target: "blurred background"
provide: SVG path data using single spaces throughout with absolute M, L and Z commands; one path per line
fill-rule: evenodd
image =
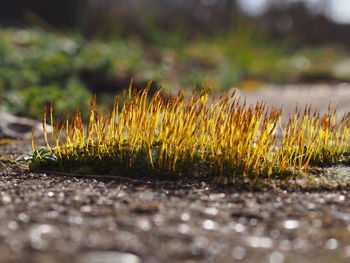
M 153 80 L 152 90 L 162 87 L 165 92 L 176 91 L 180 88 L 192 90 L 195 84 L 199 89 L 204 82 L 221 91 L 236 87 L 247 90 L 256 89 L 266 84 L 345 83 L 350 82 L 350 1 L 340 0 L 141 0 L 62 0 L 58 1 L 36 0 L 12 0 L 0 2 L 0 107 L 19 116 L 41 118 L 43 106 L 53 100 L 56 115 L 61 117 L 79 107 L 83 112 L 88 110 L 91 93 L 97 93 L 99 105 L 108 109 L 113 100 L 111 94 L 115 94 L 128 87 L 132 78 L 134 88 L 143 89 L 149 80 Z

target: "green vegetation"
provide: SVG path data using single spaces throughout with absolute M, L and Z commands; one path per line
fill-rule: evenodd
M 117 74 L 131 76 L 131 72 L 136 72 L 135 66 L 142 55 L 142 49 L 135 44 L 119 41 L 115 43 L 91 42 L 87 44 L 81 38 L 74 36 L 65 36 L 32 29 L 28 30 L 9 30 L 1 29 L 0 34 L 0 95 L 1 105 L 15 114 L 38 118 L 41 114 L 43 105 L 55 100 L 58 116 L 64 116 L 66 112 L 73 112 L 78 105 L 83 110 L 88 110 L 91 92 L 88 88 L 88 81 L 83 78 L 89 71 L 93 75 L 101 76 Z
M 148 79 L 153 79 L 156 87 L 162 86 L 165 91 L 176 90 L 180 87 L 191 88 L 195 84 L 200 87 L 203 82 L 209 82 L 219 89 L 226 90 L 236 85 L 243 87 L 264 82 L 287 82 L 328 76 L 332 74 L 333 63 L 341 58 L 346 52 L 337 47 L 305 49 L 295 49 L 291 43 L 276 43 L 246 26 L 241 26 L 237 29 L 211 37 L 198 36 L 191 39 L 186 38 L 182 31 L 169 33 L 163 32 L 153 27 L 148 30 L 149 36 L 148 42 L 136 37 L 125 39 L 119 37 L 109 40 L 101 40 L 97 39 L 87 40 L 73 34 L 50 33 L 39 29 L 0 29 L 0 106 L 15 114 L 40 119 L 42 105 L 47 105 L 53 100 L 56 116 L 63 118 L 67 112 L 73 113 L 78 106 L 82 112 L 88 111 L 89 105 L 88 101 L 92 93 L 99 93 L 97 106 L 108 108 L 113 102 L 110 95 L 120 92 L 133 78 L 135 87 L 143 88 Z

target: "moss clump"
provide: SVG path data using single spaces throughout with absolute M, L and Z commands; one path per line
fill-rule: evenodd
M 30 165 L 32 169 L 52 170 L 79 173 L 136 175 L 145 174 L 151 175 L 202 176 L 211 176 L 228 179 L 242 176 L 254 179 L 261 177 L 275 177 L 286 178 L 309 171 L 311 165 L 325 165 L 349 161 L 349 138 L 350 114 L 345 114 L 339 121 L 335 109 L 330 108 L 326 114 L 322 115 L 316 110 L 312 112 L 310 107 L 303 109 L 298 108 L 285 126 L 281 121 L 282 110 L 277 108 L 268 109 L 263 102 L 248 106 L 232 93 L 226 93 L 218 98 L 209 96 L 209 91 L 205 88 L 198 94 L 194 94 L 187 100 L 181 92 L 177 95 L 164 98 L 159 90 L 148 100 L 149 85 L 142 93 L 131 89 L 125 91 L 121 106 L 118 97 L 109 115 L 96 111 L 96 98 L 92 100 L 90 111 L 89 124 L 85 126 L 79 111 L 69 120 L 60 125 L 53 123 L 52 106 L 50 112 L 51 123 L 55 127 L 52 136 L 53 145 L 49 143 L 49 134 L 45 133 L 47 148 L 43 154 L 37 154 Z M 43 123 L 46 130 L 46 113 Z M 276 139 L 279 132 L 281 139 Z

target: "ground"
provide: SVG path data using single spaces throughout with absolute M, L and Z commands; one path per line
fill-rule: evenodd
M 32 150 L 30 140 L 0 145 L 1 162 L 0 201 L 0 262 L 72 262 L 83 263 L 114 262 L 242 262 L 290 263 L 299 262 L 311 263 L 350 262 L 350 167 L 337 166 L 320 170 L 318 176 L 312 175 L 280 185 L 278 181 L 268 183 L 221 186 L 206 181 L 185 179 L 171 180 L 158 180 L 146 177 L 139 180 L 124 178 L 78 177 L 30 172 L 5 158 L 13 159 Z M 277 91 L 270 87 L 261 95 L 244 93 L 250 101 L 256 98 L 277 98 L 279 103 L 285 102 L 289 108 L 294 108 L 297 97 L 299 102 L 306 99 L 298 97 L 309 90 L 314 96 L 312 100 L 323 109 L 328 106 L 317 95 L 324 96 L 304 86 L 293 93 L 288 88 Z M 334 103 L 339 105 L 340 111 L 346 110 L 349 94 L 345 86 L 326 87 Z

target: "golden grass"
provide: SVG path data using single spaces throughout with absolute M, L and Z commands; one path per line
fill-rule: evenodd
M 95 107 L 96 97 L 92 99 L 88 126 L 84 125 L 79 110 L 71 119 L 67 118 L 63 124 L 53 123 L 52 106 L 50 110 L 50 121 L 54 128 L 52 135 L 45 132 L 47 148 L 42 154 L 34 144 L 36 155 L 30 166 L 33 169 L 47 169 L 79 173 L 138 174 L 158 175 L 165 174 L 192 176 L 212 176 L 230 179 L 238 176 L 253 178 L 277 176 L 284 177 L 307 172 L 312 165 L 325 165 L 349 161 L 349 138 L 350 114 L 345 114 L 339 121 L 335 109 L 329 108 L 328 113 L 322 115 L 316 110 L 312 112 L 310 106 L 303 109 L 297 108 L 285 126 L 281 120 L 282 108 L 267 108 L 265 103 L 259 102 L 254 105 L 248 105 L 233 93 L 226 93 L 217 98 L 210 96 L 206 88 L 186 99 L 181 91 L 175 96 L 163 97 L 160 90 L 148 99 L 149 84 L 144 91 L 125 90 L 121 104 L 118 96 L 110 113 L 98 112 Z M 47 117 L 45 112 L 43 125 L 46 130 Z

